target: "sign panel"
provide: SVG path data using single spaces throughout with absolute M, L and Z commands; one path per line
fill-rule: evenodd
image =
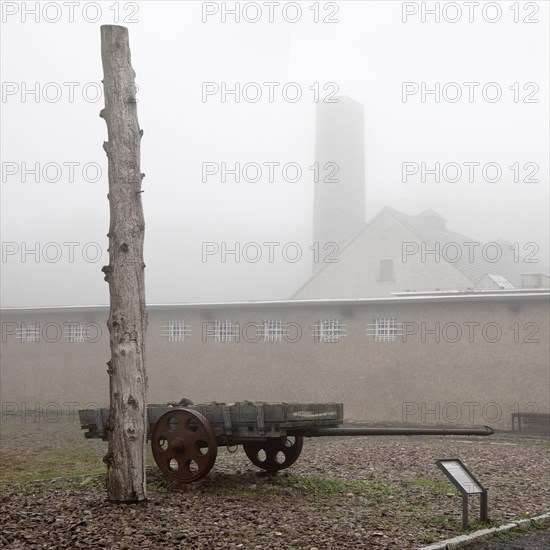
M 460 461 L 452 459 L 447 460 L 442 460 L 437 462 L 453 481 L 455 481 L 462 489 L 465 493 L 470 494 L 482 493 L 484 490 L 470 474 Z

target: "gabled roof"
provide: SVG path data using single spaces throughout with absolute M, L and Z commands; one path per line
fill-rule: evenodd
M 399 221 L 420 239 L 427 247 L 433 248 L 437 242 L 442 247 L 449 243 L 456 243 L 462 247 L 462 256 L 455 262 L 447 262 L 453 265 L 476 285 L 488 273 L 503 277 L 516 288 L 521 288 L 521 276 L 529 265 L 534 265 L 524 263 L 521 258 L 514 258 L 514 251 L 510 249 L 508 243 L 498 242 L 499 248 L 491 247 L 484 250 L 484 246 L 488 244 L 432 223 L 426 215 L 428 211 L 416 216 L 409 215 L 389 207 L 384 207 L 386 211 Z M 502 252 L 502 257 L 495 261 L 490 261 L 498 249 Z M 463 243 L 474 243 L 469 248 Z M 472 250 L 472 258 L 469 257 L 469 250 Z M 449 255 L 454 254 L 454 249 Z M 442 219 L 440 215 L 433 213 Z
M 514 289 L 513 285 L 504 277 L 500 275 L 486 274 L 476 285 L 473 290 L 482 290 L 505 289 Z
M 447 263 L 455 267 L 471 281 L 473 287 L 488 273 L 504 277 L 513 287 L 521 288 L 521 275 L 529 271 L 529 266 L 537 266 L 538 270 L 548 273 L 548 268 L 539 264 L 528 264 L 521 261 L 515 261 L 514 251 L 509 249 L 509 244 L 498 242 L 503 256 L 497 261 L 488 261 L 487 256 L 491 260 L 496 248 L 488 249 L 483 254 L 483 247 L 487 244 L 446 228 L 445 219 L 442 215 L 430 209 L 426 210 L 415 216 L 407 214 L 385 205 L 340 251 L 338 257 L 371 226 L 384 214 L 388 214 L 414 234 L 419 240 L 425 244 L 427 251 L 435 248 L 437 242 L 441 248 L 450 243 L 456 243 L 461 247 L 462 255 L 457 261 Z M 309 280 L 295 292 L 294 297 L 323 271 L 330 268 L 331 264 L 326 264 L 311 276 Z M 455 253 L 454 249 L 448 252 L 449 257 Z M 463 243 L 475 243 L 466 247 Z M 470 258 L 470 250 L 472 250 L 472 257 Z

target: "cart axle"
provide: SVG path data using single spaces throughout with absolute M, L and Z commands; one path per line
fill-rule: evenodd
M 494 433 L 494 429 L 488 426 L 483 426 L 483 428 L 374 428 L 313 428 L 292 430 L 291 434 L 307 437 L 327 437 L 350 436 L 383 436 L 394 435 L 398 436 L 405 435 L 461 435 L 488 436 Z

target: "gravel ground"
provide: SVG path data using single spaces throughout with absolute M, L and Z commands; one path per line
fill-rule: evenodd
M 76 425 L 52 426 L 2 423 L 2 473 L 5 483 L 2 487 L 0 525 L 0 547 L 34 549 L 89 548 L 283 549 L 414 548 L 461 534 L 461 499 L 434 464 L 435 459 L 460 457 L 489 490 L 489 515 L 494 525 L 543 513 L 550 509 L 550 445 L 547 440 L 503 437 L 478 438 L 444 437 L 390 437 L 307 439 L 298 463 L 275 478 L 259 475 L 242 451 L 232 454 L 220 448 L 216 465 L 208 477 L 182 490 L 165 481 L 154 467 L 149 470 L 149 502 L 139 505 L 117 505 L 106 502 L 102 475 L 36 482 L 27 480 L 32 473 L 54 475 L 51 463 L 62 465 L 60 474 L 75 473 L 90 464 L 100 464 L 106 443 L 85 439 Z M 480 527 L 475 522 L 478 503 L 471 500 L 472 531 Z M 76 455 L 82 459 L 77 468 L 67 466 Z M 90 454 L 84 461 L 84 450 Z

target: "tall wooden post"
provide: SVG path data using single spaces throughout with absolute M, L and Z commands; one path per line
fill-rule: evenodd
M 110 383 L 109 442 L 108 453 L 104 459 L 107 465 L 107 488 L 109 500 L 117 502 L 138 502 L 146 499 L 146 407 L 145 336 L 147 321 L 145 305 L 143 248 L 144 234 L 144 220 L 141 197 L 140 144 L 142 133 L 138 125 L 135 77 L 131 64 L 128 29 L 120 26 L 106 25 L 101 27 L 101 44 L 104 81 L 105 108 L 99 114 L 107 123 L 108 139 L 104 146 L 108 159 L 110 217 L 109 238 L 109 265 L 103 267 L 110 294 L 110 315 L 107 323 L 110 335 L 111 360 L 107 363 Z

